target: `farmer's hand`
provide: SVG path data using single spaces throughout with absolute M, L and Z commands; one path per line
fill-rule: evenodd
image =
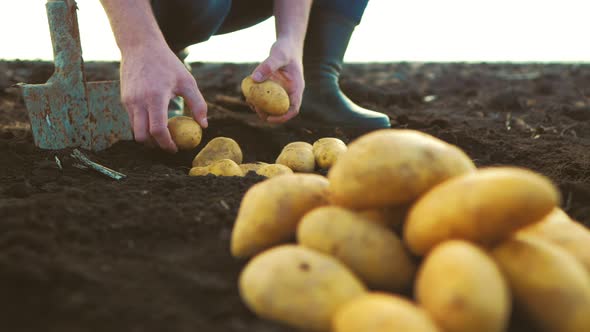
M 150 145 L 156 144 L 163 149 L 170 152 L 176 152 L 177 148 L 167 127 L 168 111 L 168 106 L 171 99 L 176 96 L 182 96 L 191 111 L 194 118 L 203 128 L 207 127 L 207 106 L 194 78 L 172 51 L 164 45 L 152 45 L 145 43 L 137 47 L 122 52 L 121 71 L 121 93 L 122 101 L 127 110 L 136 141 Z
M 260 82 L 270 79 L 282 85 L 286 90 L 290 100 L 290 107 L 286 114 L 279 116 L 270 116 L 260 110 L 254 109 L 261 119 L 273 123 L 284 123 L 298 114 L 301 103 L 304 87 L 304 82 L 302 60 L 301 47 L 297 47 L 297 43 L 287 38 L 283 39 L 279 38 L 272 46 L 269 57 L 265 60 L 253 71 L 252 75 L 253 81 Z

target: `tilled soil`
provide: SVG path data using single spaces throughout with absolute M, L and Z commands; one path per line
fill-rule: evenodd
M 252 174 L 243 178 L 187 177 L 190 162 L 197 150 L 172 156 L 129 142 L 120 143 L 104 152 L 87 154 L 94 160 L 129 175 L 127 179 L 117 183 L 90 171 L 74 168 L 68 151 L 42 151 L 34 147 L 22 101 L 12 84 L 19 82 L 43 83 L 52 72 L 52 64 L 37 62 L 0 62 L 0 262 L 0 321 L 5 331 L 290 331 L 286 327 L 258 319 L 244 307 L 238 296 L 237 279 L 244 262 L 233 259 L 229 253 L 229 235 L 242 196 L 249 187 L 264 179 Z M 479 166 L 512 165 L 527 167 L 550 177 L 562 191 L 564 209 L 577 220 L 590 226 L 590 65 L 436 64 L 395 63 L 347 65 L 342 80 L 343 90 L 359 104 L 389 114 L 395 128 L 409 128 L 424 131 L 463 148 Z M 348 142 L 363 133 L 332 128 L 322 130 L 289 126 L 269 127 L 258 122 L 240 99 L 239 81 L 255 67 L 248 65 L 194 63 L 194 73 L 210 105 L 211 120 L 202 145 L 215 136 L 231 136 L 242 145 L 246 161 L 272 162 L 284 144 L 297 140 L 312 142 L 320 136 L 337 136 Z M 87 63 L 90 80 L 117 79 L 118 63 Z M 533 327 L 524 325 L 514 331 L 535 331 Z M 63 170 L 59 170 L 55 162 L 56 155 L 63 162 Z

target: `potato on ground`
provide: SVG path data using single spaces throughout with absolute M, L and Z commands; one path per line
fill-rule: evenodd
M 267 164 L 269 165 L 265 165 L 256 171 L 257 174 L 263 176 L 270 178 L 280 175 L 285 174 L 293 174 L 293 172 L 289 167 L 279 164 Z
M 223 159 L 228 159 L 232 160 L 237 164 L 241 164 L 243 157 L 242 152 L 237 142 L 230 138 L 224 137 L 218 137 L 213 139 L 197 154 L 192 163 L 192 167 L 201 167 L 208 166 L 215 161 Z
M 384 226 L 374 223 L 357 213 L 335 206 L 328 206 L 315 209 L 304 216 L 297 229 L 297 238 L 299 243 L 304 246 L 336 257 L 346 265 L 370 287 L 374 289 L 393 291 L 402 291 L 410 287 L 415 273 L 416 267 L 398 236 Z
M 204 176 L 209 174 L 209 167 L 192 167 L 189 172 L 189 176 Z
M 283 150 L 296 149 L 303 148 L 314 151 L 313 150 L 313 146 L 309 143 L 301 141 L 295 141 L 297 142 L 293 142 L 289 143 L 283 147 Z
M 252 259 L 244 269 L 240 276 L 239 287 L 242 299 L 251 310 L 261 317 L 286 323 L 299 328 L 314 331 L 328 331 L 334 314 L 341 305 L 366 292 L 364 285 L 343 265 L 335 259 L 326 255 L 301 247 L 293 245 L 283 245 L 264 252 Z
M 475 167 L 473 163 L 465 153 L 458 148 L 434 137 L 414 130 L 385 129 L 372 132 L 361 137 L 350 144 L 347 151 L 340 156 L 328 173 L 331 193 L 335 204 L 354 209 L 367 209 L 398 205 L 410 203 L 437 184 L 455 176 L 474 171 Z
M 556 187 L 545 177 L 528 170 L 510 167 L 492 167 L 451 179 L 437 186 L 419 199 L 411 208 L 404 227 L 404 238 L 411 251 L 418 255 L 424 255 L 437 244 L 450 239 L 463 239 L 487 246 L 496 244 L 524 226 L 536 222 L 549 213 L 560 202 L 560 194 Z
M 233 160 L 227 159 L 222 159 L 216 161 L 209 165 L 208 169 L 210 174 L 218 176 L 244 176 L 242 169 Z
M 315 158 L 313 152 L 312 147 L 309 143 L 301 142 L 293 142 L 286 146 L 285 146 L 276 160 L 276 164 L 281 164 L 288 167 L 295 172 L 303 172 L 307 173 L 315 171 Z
M 590 231 L 581 224 L 575 221 L 571 220 L 567 214 L 563 210 L 556 208 L 552 213 L 547 216 L 541 221 L 525 228 L 519 232 L 539 237 L 557 245 L 564 249 L 582 263 L 590 276 Z
M 253 81 L 251 77 L 249 76 L 242 81 L 241 86 L 242 92 L 246 99 L 247 103 L 259 109 L 259 110 L 268 114 L 277 116 L 287 113 L 290 105 L 290 99 L 285 89 L 279 84 L 271 80 L 267 80 L 259 83 Z
M 343 153 L 347 151 L 347 147 L 345 143 L 341 140 L 336 138 L 328 137 L 326 138 L 322 138 L 313 143 L 313 151 L 316 163 L 320 168 L 325 169 L 329 169 Z
M 202 137 L 202 130 L 200 126 L 193 118 L 185 116 L 176 116 L 168 119 L 168 128 L 171 136 L 176 145 L 179 150 L 192 150 L 200 144 Z
M 332 332 L 442 332 L 425 311 L 407 300 L 398 296 L 376 293 L 368 293 L 344 304 L 336 313 L 333 319 Z
M 464 241 L 452 240 L 443 243 L 434 248 L 427 257 L 419 269 L 416 284 L 416 297 L 418 302 L 433 318 L 445 332 L 502 332 L 506 330 L 511 310 L 511 299 L 508 285 L 493 259 L 484 251 L 476 246 Z
M 232 233 L 231 244 L 231 252 L 236 257 L 249 257 L 269 248 L 294 238 L 298 224 L 303 215 L 317 207 L 328 204 L 328 182 L 326 178 L 318 175 L 310 174 L 287 174 L 266 180 L 251 187 L 246 193 L 241 203 Z
M 261 162 L 255 162 L 257 163 L 252 163 L 240 164 L 239 166 L 244 174 L 245 175 L 249 172 L 251 171 L 256 172 L 262 167 L 269 164 Z
M 590 277 L 580 262 L 566 251 L 555 244 L 527 234 L 519 233 L 493 250 L 493 256 L 500 267 L 510 286 L 516 305 L 543 331 L 575 332 L 588 331 L 590 327 Z

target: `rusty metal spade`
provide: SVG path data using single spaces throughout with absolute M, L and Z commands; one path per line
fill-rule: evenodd
M 35 145 L 42 149 L 56 150 L 71 147 L 79 147 L 95 151 L 106 149 L 120 140 L 129 140 L 133 138 L 128 116 L 120 100 L 119 81 L 106 81 L 86 82 L 81 45 L 76 12 L 77 8 L 75 0 L 48 0 L 46 6 L 53 48 L 55 69 L 53 74 L 45 84 L 20 84 L 31 125 Z

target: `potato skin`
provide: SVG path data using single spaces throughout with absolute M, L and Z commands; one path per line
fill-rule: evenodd
M 257 174 L 265 177 L 270 178 L 284 174 L 293 174 L 292 170 L 286 166 L 279 164 L 267 164 L 269 165 L 265 165 L 256 171 Z
M 349 144 L 347 152 L 343 153 L 329 171 L 328 176 L 334 204 L 354 209 L 362 209 L 377 208 L 408 203 L 413 201 L 435 185 L 452 177 L 474 171 L 475 167 L 473 163 L 465 153 L 458 148 L 429 135 L 413 130 L 386 129 L 374 131 L 361 137 Z
M 192 150 L 200 144 L 202 137 L 202 130 L 200 126 L 193 118 L 185 116 L 176 116 L 168 120 L 168 128 L 172 138 L 179 150 Z
M 416 297 L 418 302 L 431 316 L 445 332 L 503 332 L 507 329 L 511 308 L 511 300 L 509 288 L 494 260 L 483 250 L 465 241 L 452 240 L 443 243 L 434 248 L 425 260 L 419 269 L 416 283 Z
M 401 234 L 409 209 L 409 205 L 401 205 L 399 206 L 393 206 L 389 207 L 364 210 L 357 211 L 361 216 L 365 217 L 374 222 L 395 230 L 395 232 Z
M 207 167 L 192 167 L 189 172 L 189 176 L 204 176 L 208 174 L 209 174 L 209 168 Z
M 395 332 L 399 331 L 426 332 L 443 332 L 435 324 L 425 311 L 404 298 L 398 296 L 378 293 L 367 293 L 366 295 L 362 295 L 344 304 L 334 315 L 332 329 L 333 332 Z
M 192 167 L 199 167 L 208 166 L 216 160 L 227 159 L 233 160 L 237 164 L 241 164 L 243 157 L 241 149 L 237 142 L 230 138 L 224 137 L 217 137 L 213 139 L 197 154 L 192 163 Z
M 571 219 L 563 210 L 557 208 L 539 222 L 525 228 L 519 232 L 535 236 L 553 243 L 564 249 L 582 263 L 590 276 L 590 230 L 579 223 Z
M 244 174 L 241 168 L 233 160 L 227 159 L 222 159 L 214 162 L 208 167 L 209 173 L 218 176 L 238 176 L 242 177 Z
M 419 199 L 410 209 L 404 229 L 404 239 L 411 251 L 417 255 L 424 255 L 437 244 L 450 239 L 463 239 L 487 246 L 496 244 L 524 226 L 535 222 L 550 212 L 560 202 L 560 193 L 546 177 L 525 169 L 510 167 L 492 167 L 451 179 L 437 186 Z
M 256 172 L 262 167 L 268 165 L 267 163 L 261 162 L 255 162 L 257 163 L 252 163 L 240 164 L 239 166 L 244 174 L 245 175 L 251 171 Z
M 312 173 L 315 169 L 315 158 L 310 144 L 302 142 L 294 142 L 284 147 L 280 154 L 276 160 L 276 164 L 280 164 L 288 167 L 295 172 Z M 305 144 L 309 145 L 309 149 L 306 145 Z
M 542 331 L 574 332 L 587 331 L 590 326 L 590 278 L 581 263 L 563 249 L 549 242 L 527 234 L 519 233 L 493 250 L 493 256 L 507 279 L 512 291 L 516 306 L 520 308 Z
M 293 245 L 283 245 L 264 252 L 252 259 L 244 269 L 240 276 L 239 287 L 242 299 L 251 310 L 261 317 L 286 323 L 292 326 L 313 331 L 328 331 L 334 314 L 341 305 L 366 292 L 366 288 L 348 269 L 335 259 L 326 255 L 301 247 Z
M 411 286 L 416 268 L 401 240 L 389 229 L 381 225 L 374 223 L 358 214 L 336 206 L 328 206 L 315 209 L 304 216 L 297 229 L 297 238 L 299 243 L 304 246 L 337 258 L 347 266 L 369 286 L 373 289 L 392 291 L 403 291 Z
M 241 85 L 242 91 L 248 103 L 256 107 L 260 110 L 268 114 L 277 116 L 287 113 L 290 105 L 289 96 L 283 87 L 279 84 L 271 80 L 267 80 L 259 83 L 253 81 L 251 77 L 249 76 L 242 81 Z
M 326 178 L 315 174 L 287 174 L 274 177 L 253 186 L 246 193 L 241 203 L 231 236 L 231 252 L 236 257 L 249 257 L 269 248 L 282 243 L 294 237 L 299 222 L 306 213 L 317 207 L 328 204 L 328 182 Z
M 347 151 L 347 147 L 345 143 L 339 139 L 331 137 L 327 137 L 317 140 L 313 145 L 313 151 L 316 163 L 320 168 L 325 169 L 329 169 L 343 153 Z

